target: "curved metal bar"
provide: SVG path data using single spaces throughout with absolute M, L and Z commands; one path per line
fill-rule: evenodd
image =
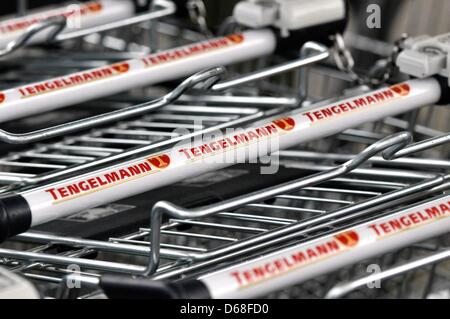
M 225 68 L 221 67 L 214 68 L 199 72 L 186 79 L 172 91 L 161 98 L 108 113 L 87 118 L 28 133 L 16 134 L 0 130 L 0 141 L 15 144 L 23 144 L 35 142 L 79 131 L 102 125 L 107 123 L 114 122 L 156 110 L 173 102 L 189 89 L 195 86 L 216 81 L 225 73 Z
M 93 27 L 82 30 L 71 32 L 57 35 L 54 40 L 58 42 L 86 36 L 92 34 L 120 28 L 144 22 L 156 19 L 172 14 L 176 12 L 176 8 L 175 4 L 171 1 L 162 0 L 158 0 L 154 2 L 154 6 L 158 6 L 162 8 L 153 12 L 150 8 L 150 12 L 141 14 L 130 18 L 105 24 L 98 26 Z
M 227 200 L 217 203 L 193 209 L 186 209 L 165 201 L 161 201 L 155 204 L 151 211 L 151 249 L 147 275 L 155 273 L 159 265 L 160 257 L 160 229 L 162 222 L 162 215 L 166 214 L 174 218 L 189 219 L 194 219 L 208 216 L 223 211 L 232 210 L 247 204 L 262 201 L 283 193 L 288 193 L 301 188 L 315 185 L 324 181 L 339 177 L 353 170 L 361 165 L 373 156 L 380 152 L 393 148 L 397 150 L 406 146 L 411 140 L 411 135 L 406 132 L 402 132 L 388 137 L 373 144 L 354 157 L 354 158 L 333 169 L 293 181 L 254 192 L 253 193 Z
M 352 281 L 348 281 L 340 283 L 329 290 L 325 297 L 327 299 L 334 299 L 341 298 L 351 292 L 359 288 L 361 288 L 372 282 L 390 278 L 403 274 L 412 270 L 420 268 L 431 264 L 435 264 L 450 259 L 450 250 L 445 250 L 420 259 L 415 260 L 372 275 L 363 277 Z
M 383 158 L 391 160 L 406 156 L 419 152 L 423 151 L 439 146 L 443 145 L 450 142 L 450 133 L 446 133 L 446 134 L 425 140 L 415 143 L 411 144 L 406 147 L 402 149 L 397 149 L 399 150 L 394 149 L 386 150 L 383 154 Z
M 298 99 L 303 102 L 308 96 L 308 79 L 309 73 L 308 69 L 301 69 L 298 74 L 299 86 L 299 88 Z M 317 52 L 322 50 L 322 48 L 317 48 L 314 42 L 306 42 L 302 47 L 300 51 L 300 57 L 304 58 L 310 56 L 312 53 Z
M 310 41 L 304 44 L 302 48 L 302 52 L 307 52 L 308 56 L 299 58 L 292 61 L 271 67 L 245 75 L 245 76 L 240 77 L 222 82 L 212 86 L 211 91 L 221 91 L 244 84 L 255 81 L 274 76 L 286 72 L 302 67 L 322 61 L 326 59 L 331 55 L 327 47 L 319 43 Z
M 38 23 L 28 28 L 23 34 L 13 41 L 9 42 L 5 49 L 0 50 L 0 58 L 4 57 L 10 54 L 27 45 L 31 38 L 42 31 L 52 27 L 56 28 L 49 37 L 50 40 L 53 39 L 66 27 L 67 19 L 62 16 L 57 17 L 53 17 L 46 20 Z

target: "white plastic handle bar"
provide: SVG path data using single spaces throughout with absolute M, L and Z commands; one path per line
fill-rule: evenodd
M 235 63 L 248 60 L 270 54 L 275 50 L 276 40 L 274 33 L 270 30 L 254 30 L 212 39 L 197 43 L 152 54 L 141 59 L 134 59 L 98 68 L 47 80 L 42 82 L 29 84 L 0 92 L 0 122 L 3 122 L 31 115 L 106 96 L 139 87 L 176 79 L 189 75 L 207 68 Z
M 450 194 L 399 211 L 395 213 L 304 243 L 287 248 L 207 275 L 199 279 L 207 288 L 210 298 L 251 298 L 259 296 L 300 283 L 307 280 L 333 271 L 362 260 L 432 237 L 448 232 L 450 228 Z
M 254 123 L 250 127 L 207 140 L 181 143 L 171 149 L 75 177 L 43 186 L 1 199 L 0 222 L 0 237 L 6 237 L 27 230 L 30 226 L 34 226 L 90 208 L 174 183 L 187 178 L 223 168 L 241 162 L 312 140 L 323 138 L 362 124 L 416 109 L 422 106 L 433 104 L 441 99 L 441 87 L 438 80 L 431 78 L 409 81 L 329 105 L 307 109 L 303 109 L 275 118 L 268 119 Z

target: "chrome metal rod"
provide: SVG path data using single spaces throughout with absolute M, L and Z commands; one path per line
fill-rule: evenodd
M 442 251 L 420 259 L 412 261 L 372 275 L 361 278 L 351 281 L 342 282 L 335 286 L 326 294 L 325 298 L 330 299 L 334 299 L 341 298 L 353 291 L 357 289 L 365 286 L 370 283 L 381 280 L 391 278 L 422 267 L 427 266 L 431 264 L 435 264 L 450 259 L 450 249 L 448 250 Z
M 367 163 L 376 164 L 380 164 L 392 166 L 407 166 L 415 169 L 419 168 L 450 169 L 450 160 L 443 160 L 428 158 L 402 158 L 396 159 L 399 157 L 404 157 L 402 150 L 395 155 L 396 160 L 387 160 L 379 156 L 372 157 Z M 330 160 L 340 162 L 346 161 L 351 159 L 354 155 L 348 154 L 328 153 L 314 152 L 298 150 L 286 150 L 278 153 L 282 160 L 305 160 L 309 161 Z M 404 150 L 409 150 L 411 146 L 407 146 Z
M 103 32 L 105 31 L 122 28 L 128 26 L 157 19 L 175 13 L 176 9 L 175 4 L 171 1 L 161 0 L 157 0 L 154 4 L 154 8 L 161 7 L 155 11 L 151 11 L 147 13 L 142 14 L 126 19 L 105 24 L 74 32 L 59 34 L 53 39 L 56 41 L 63 41 L 71 39 L 83 37 L 95 33 Z
M 0 50 L 0 58 L 2 58 L 13 53 L 14 52 L 28 44 L 29 40 L 37 34 L 52 27 L 56 29 L 51 32 L 50 39 L 53 39 L 56 35 L 66 28 L 67 19 L 61 16 L 59 17 L 53 17 L 46 20 L 38 23 L 28 28 L 26 32 L 21 35 L 16 39 L 11 41 L 4 49 Z
M 293 61 L 288 62 L 283 64 L 271 67 L 248 74 L 244 76 L 218 83 L 212 86 L 211 91 L 221 91 L 244 84 L 255 81 L 263 79 L 299 68 L 305 66 L 322 61 L 326 59 L 331 55 L 327 47 L 319 43 L 315 42 L 307 42 L 303 47 L 309 48 L 308 52 L 315 52 L 306 57 L 301 57 Z
M 439 146 L 450 143 L 450 133 L 446 133 L 446 134 L 425 140 L 415 143 L 414 143 L 399 151 L 394 154 L 386 153 L 387 158 L 391 159 L 395 159 L 423 151 Z
M 243 105 L 262 107 L 267 106 L 269 107 L 278 106 L 294 107 L 298 106 L 299 100 L 293 97 L 281 97 L 259 96 L 252 96 L 220 95 L 211 95 L 206 92 L 206 94 L 196 95 L 184 95 L 180 97 L 178 101 L 182 102 L 197 103 L 203 103 L 225 105 L 235 105 L 240 107 Z
M 148 256 L 151 247 L 134 245 L 124 243 L 108 242 L 64 236 L 56 236 L 54 235 L 36 232 L 26 232 L 15 237 L 15 240 L 29 242 L 51 244 L 60 245 L 64 245 L 77 248 L 90 249 L 94 249 L 98 251 L 118 253 L 124 253 L 137 256 Z M 176 258 L 186 258 L 187 255 L 180 252 L 177 256 L 173 254 L 174 250 L 170 250 L 171 257 Z
M 29 262 L 41 262 L 45 263 L 65 266 L 73 264 L 78 265 L 81 267 L 96 270 L 109 271 L 113 272 L 139 274 L 143 273 L 146 267 L 142 266 L 107 261 L 93 260 L 84 258 L 45 254 L 46 253 L 38 253 L 23 251 L 17 251 L 9 249 L 4 249 L 0 248 L 0 255 L 6 258 L 22 260 Z
M 302 102 L 306 100 L 308 97 L 308 84 L 309 70 L 306 68 L 299 70 L 298 75 L 299 84 L 299 88 L 298 99 L 302 101 Z M 317 48 L 313 45 L 310 44 L 312 43 L 307 43 L 301 48 L 300 53 L 300 57 L 303 58 L 307 57 L 311 55 L 311 53 L 317 52 Z

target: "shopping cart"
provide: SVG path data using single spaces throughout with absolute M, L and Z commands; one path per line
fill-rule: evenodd
M 433 147 L 438 138 L 441 145 L 448 139 L 448 135 L 423 125 L 416 125 L 417 113 L 412 119 L 391 117 L 314 142 L 278 153 L 270 164 L 279 166 L 277 177 L 255 178 L 262 165 L 257 163 L 222 169 L 213 174 L 191 178 L 178 183 L 179 188 L 189 186 L 196 200 L 182 198 L 178 205 L 189 206 L 184 215 L 156 202 L 158 198 L 178 202 L 181 193 L 167 199 L 159 197 L 166 189 L 145 194 L 140 199 L 133 197 L 125 203 L 108 204 L 57 220 L 16 236 L 2 245 L 0 259 L 2 266 L 19 273 L 36 283 L 45 297 L 72 298 L 121 297 L 123 286 L 137 284 L 131 277 L 146 276 L 139 281 L 148 285 L 145 297 L 159 297 L 167 293 L 167 287 L 160 283 L 196 282 L 230 267 L 235 267 L 298 245 L 305 245 L 321 238 L 371 221 L 381 216 L 389 216 L 406 207 L 416 207 L 420 201 L 430 202 L 440 199 L 448 189 L 448 152 L 440 145 L 437 151 Z M 325 105 L 340 100 L 332 97 L 343 93 L 324 96 L 319 100 L 303 87 L 302 94 L 286 85 L 306 75 L 295 72 L 275 81 L 261 80 L 243 90 L 241 86 L 223 94 L 217 89 L 210 92 L 192 90 L 164 106 L 158 105 L 158 111 L 114 124 L 105 124 L 73 137 L 59 138 L 56 132 L 53 139 L 36 146 L 13 146 L 16 150 L 2 158 L 2 194 L 31 189 L 49 182 L 60 181 L 110 165 L 119 160 L 136 158 L 140 155 L 170 147 L 186 137 L 193 137 L 229 127 L 243 127 L 272 116 L 282 115 L 301 104 Z M 254 297 L 301 298 L 348 297 L 445 297 L 448 278 L 448 234 L 440 228 L 440 238 L 430 235 L 413 240 L 393 252 L 380 252 L 365 260 L 355 259 L 353 263 L 323 272 L 293 287 L 270 286 L 270 280 Z M 103 113 L 103 109 L 118 109 L 148 101 L 150 89 L 125 95 L 105 98 L 94 104 L 88 103 L 67 115 L 70 120 Z M 352 88 L 343 95 L 350 97 L 371 91 L 366 86 L 355 85 L 352 73 L 341 71 L 326 64 L 310 68 L 308 78 L 320 75 L 338 86 Z M 59 226 L 79 224 L 82 230 L 91 220 L 104 222 L 109 218 L 130 212 L 141 205 L 139 216 L 128 225 L 121 219 L 109 230 L 80 236 L 75 229 L 69 236 Z M 92 45 L 89 54 L 73 54 L 81 63 L 69 67 L 79 70 L 105 60 L 105 52 L 113 41 L 103 41 L 90 37 L 82 39 Z M 200 35 L 178 30 L 176 26 L 155 22 L 152 28 L 174 32 L 179 43 L 187 33 L 189 41 Z M 402 133 L 379 142 L 385 137 L 406 129 L 418 140 L 434 138 L 433 143 L 407 145 L 410 135 Z M 26 76 L 41 71 L 46 56 L 25 64 Z M 379 156 L 379 152 L 399 145 L 405 148 L 396 150 L 401 158 L 391 161 Z M 63 61 L 51 61 L 53 76 L 66 73 Z M 232 190 L 218 190 L 213 198 L 204 195 L 222 183 L 230 183 Z M 306 64 L 305 59 L 284 65 L 282 72 Z M 240 77 L 243 83 L 266 77 L 258 73 Z M 126 52 L 109 52 L 110 62 L 120 60 Z M 163 207 L 161 226 L 152 207 Z M 242 84 L 232 76 L 231 81 L 218 83 L 228 87 Z M 341 165 L 354 157 L 347 154 L 360 154 L 350 167 Z M 14 82 L 25 74 L 18 72 L 12 76 Z M 437 107 L 425 110 L 430 118 Z M 426 150 L 426 156 L 416 156 L 417 151 Z M 133 296 L 133 289 L 127 289 L 127 296 Z M 271 68 L 270 75 L 278 73 L 276 68 Z M 155 32 L 143 25 L 144 32 Z M 317 60 L 326 58 L 320 51 Z M 11 83 L 11 75 L 3 81 Z M 160 90 L 150 95 L 160 96 Z M 47 129 L 48 121 L 41 126 Z

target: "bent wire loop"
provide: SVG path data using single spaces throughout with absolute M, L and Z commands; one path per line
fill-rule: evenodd
M 384 159 L 390 159 L 396 156 L 397 152 L 411 148 L 415 149 L 415 144 L 408 145 L 412 139 L 410 133 L 406 132 L 402 132 L 385 138 L 373 144 L 357 155 L 352 159 L 330 170 L 319 173 L 303 178 L 261 190 L 242 196 L 205 206 L 192 209 L 186 209 L 165 201 L 161 201 L 155 204 L 151 211 L 151 247 L 149 264 L 147 269 L 145 275 L 151 275 L 157 271 L 160 260 L 160 229 L 162 222 L 162 215 L 166 214 L 173 218 L 186 219 L 193 219 L 205 217 L 223 211 L 232 210 L 253 202 L 263 201 L 282 193 L 291 192 L 301 188 L 312 186 L 328 180 L 336 178 L 346 174 L 357 168 L 376 154 L 382 152 Z M 447 178 L 443 176 L 439 176 L 429 181 L 435 186 L 442 184 Z
M 21 48 L 27 45 L 31 38 L 42 31 L 48 29 L 55 28 L 57 29 L 52 30 L 48 38 L 48 41 L 52 41 L 54 39 L 65 29 L 67 22 L 66 17 L 61 16 L 59 17 L 52 17 L 33 25 L 27 29 L 25 33 L 21 34 L 17 39 L 11 41 L 4 49 L 0 50 L 0 58 L 4 58 L 6 56 L 11 54 Z

